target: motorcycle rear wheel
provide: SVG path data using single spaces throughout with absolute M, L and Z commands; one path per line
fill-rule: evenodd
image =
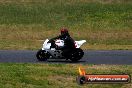
M 69 57 L 69 58 L 72 62 L 76 62 L 82 58 L 84 54 L 83 50 L 79 48 L 77 48 L 71 52 L 68 57 Z

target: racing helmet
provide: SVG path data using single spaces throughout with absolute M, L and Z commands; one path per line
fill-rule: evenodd
M 69 34 L 68 31 L 68 29 L 64 28 L 61 29 L 61 34 L 64 35 L 65 34 Z

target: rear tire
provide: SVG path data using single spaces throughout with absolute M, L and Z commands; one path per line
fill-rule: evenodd
M 84 54 L 83 50 L 79 48 L 76 48 L 76 49 L 72 51 L 69 55 L 69 58 L 72 62 L 76 62 L 82 58 Z
M 46 51 L 41 49 L 37 52 L 36 56 L 39 61 L 46 61 L 50 56 L 50 54 Z

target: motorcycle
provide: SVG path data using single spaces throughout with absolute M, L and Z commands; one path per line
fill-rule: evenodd
M 55 48 L 51 48 L 51 43 L 48 43 L 49 39 L 46 39 L 43 44 L 42 50 L 41 48 L 37 53 L 36 56 L 39 61 L 46 61 L 48 59 L 64 59 L 68 60 L 69 59 L 73 62 L 75 62 L 79 60 L 83 57 L 84 53 L 82 49 L 80 48 L 82 44 L 83 45 L 86 41 L 86 40 L 75 41 L 75 49 L 70 51 L 65 57 L 62 53 L 64 52 L 62 50 L 58 50 Z M 59 47 L 64 46 L 64 41 L 59 39 L 58 38 L 55 42 L 55 44 Z

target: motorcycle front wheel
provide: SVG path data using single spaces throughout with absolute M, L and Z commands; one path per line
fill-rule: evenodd
M 44 50 L 40 49 L 37 53 L 36 56 L 39 61 L 46 61 L 50 56 L 48 52 Z

